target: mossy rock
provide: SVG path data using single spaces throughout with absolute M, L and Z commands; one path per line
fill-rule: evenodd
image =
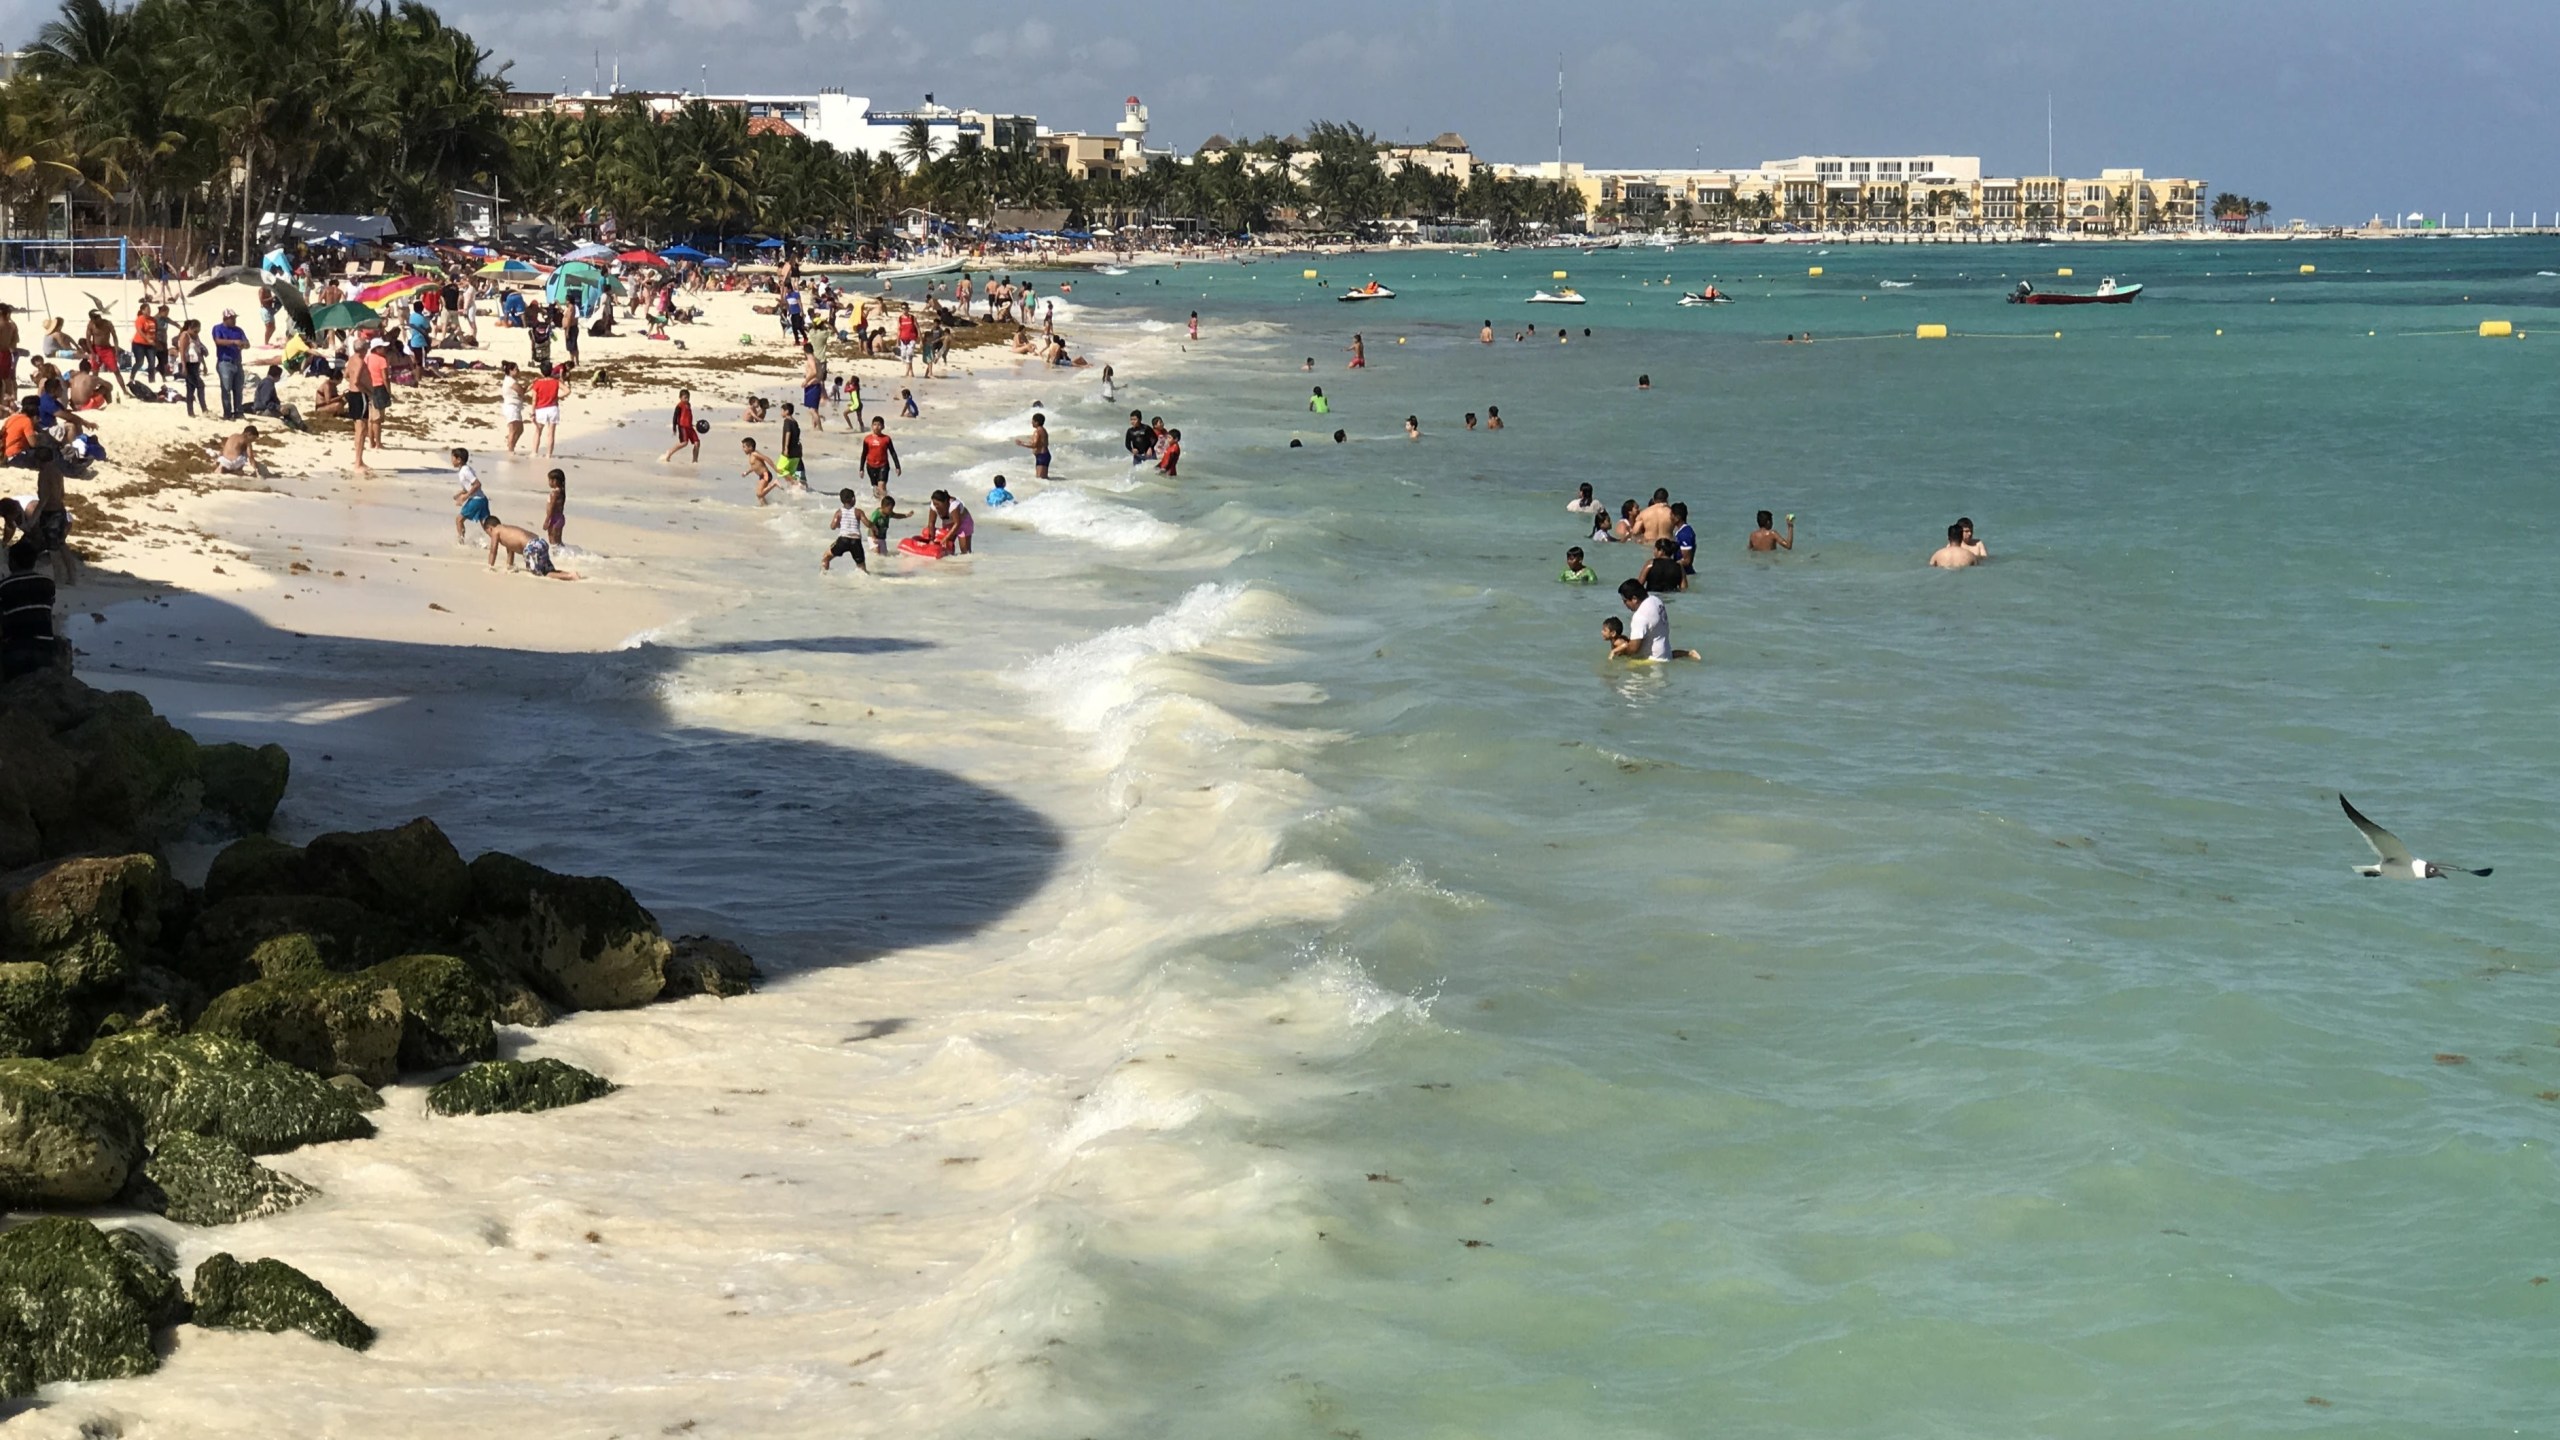
M 93 1073 L 61 1063 L 34 1059 L 0 1060 L 0 1204 L 12 1208 L 103 1204 L 120 1192 L 143 1157 L 144 1130 L 138 1111 L 124 1096 Z
M 660 999 L 673 999 L 705 994 L 724 998 L 750 994 L 761 975 L 750 955 L 733 942 L 692 934 L 674 939 L 664 968 L 665 980 Z
M 175 1221 L 199 1227 L 226 1224 L 281 1212 L 317 1195 L 316 1187 L 262 1165 L 230 1141 L 178 1131 L 163 1134 L 154 1142 L 133 1189 L 134 1201 Z
M 405 1010 L 398 990 L 378 980 L 320 972 L 296 972 L 250 982 L 215 996 L 195 1025 L 199 1031 L 251 1040 L 277 1059 L 321 1075 L 352 1074 L 372 1085 L 386 1084 L 397 1077 Z
M 519 977 L 549 1001 L 569 1009 L 627 1008 L 651 1003 L 665 988 L 665 965 L 671 950 L 655 919 L 621 884 L 608 878 L 564 876 L 504 853 L 490 852 L 469 865 L 470 899 L 467 932 L 477 959 Z
M 334 897 L 390 918 L 421 939 L 430 940 L 454 934 L 470 892 L 469 875 L 460 854 L 433 821 L 422 818 L 392 829 L 324 834 L 300 848 L 257 836 L 235 843 L 218 855 L 206 878 L 207 897 L 217 905 L 242 899 L 305 895 Z
M 168 884 L 163 866 L 153 855 L 133 854 L 62 861 L 7 897 L 8 942 L 22 957 L 50 965 L 65 989 L 78 996 L 114 989 L 158 947 Z
M 0 870 L 14 870 L 71 849 L 72 832 L 80 824 L 76 760 L 55 738 L 52 726 L 23 700 L 44 682 L 24 676 L 0 686 L 0 754 L 9 758 L 0 768 Z
M 156 714 L 142 696 L 130 692 L 98 693 L 93 708 L 55 738 L 73 754 L 80 811 L 70 836 L 64 838 L 75 848 L 129 847 L 178 834 L 200 813 L 202 798 L 199 747 L 192 737 Z
M 345 898 L 314 894 L 228 897 L 211 904 L 192 923 L 182 950 L 184 970 L 212 989 L 223 989 L 245 981 L 316 968 L 352 973 L 420 948 L 420 937 L 401 923 Z
M 497 1006 L 489 985 L 475 968 L 450 955 L 421 954 L 402 957 L 365 971 L 359 979 L 393 989 L 400 998 L 403 1015 L 397 1062 L 402 1069 L 434 1069 L 489 1058 L 495 1053 L 494 1018 Z
M 71 1012 L 62 986 L 51 967 L 35 962 L 0 964 L 0 1057 L 52 1056 L 68 1048 L 74 1031 Z
M 186 1306 L 165 1247 L 135 1231 L 107 1232 L 85 1220 L 46 1216 L 0 1234 L 0 1395 L 23 1398 L 47 1383 L 123 1378 L 151 1373 L 159 1365 L 152 1332 L 183 1317 Z
M 193 1322 L 199 1326 L 278 1333 L 294 1329 L 327 1342 L 362 1352 L 372 1344 L 377 1333 L 348 1310 L 329 1290 L 298 1269 L 271 1258 L 243 1263 L 227 1253 L 217 1253 L 199 1264 L 192 1279 Z
M 591 1101 L 619 1088 L 606 1079 L 552 1058 L 529 1061 L 484 1061 L 429 1089 L 427 1100 L 431 1111 L 447 1115 L 536 1112 Z
M 175 1036 L 138 1028 L 100 1041 L 62 1065 L 90 1070 L 119 1092 L 140 1116 L 148 1138 L 155 1142 L 175 1130 L 227 1139 L 251 1155 L 274 1153 L 307 1144 L 366 1137 L 375 1130 L 353 1097 L 315 1074 L 272 1058 L 256 1044 L 224 1035 L 201 1032 Z
M 243 832 L 261 833 L 269 826 L 286 789 L 290 773 L 290 756 L 281 746 L 272 743 L 256 747 L 231 743 L 201 744 L 199 762 L 204 807 Z

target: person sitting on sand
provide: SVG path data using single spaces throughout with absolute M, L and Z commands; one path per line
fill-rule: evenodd
M 1750 552 L 1772 552 L 1780 550 L 1792 550 L 1795 515 L 1787 515 L 1787 528 L 1783 536 L 1773 528 L 1774 515 L 1770 510 L 1757 511 L 1757 528 L 1749 535 L 1748 548 Z
M 77 344 L 66 332 L 63 319 L 59 316 L 49 317 L 45 330 L 39 338 L 36 353 L 48 357 L 67 358 L 75 356 L 79 353 Z
M 761 423 L 769 412 L 769 402 L 762 396 L 750 396 L 745 402 L 742 419 L 748 423 Z
M 324 415 L 342 419 L 347 418 L 346 398 L 335 376 L 324 372 L 319 375 L 310 413 L 315 416 Z
M 265 479 L 269 473 L 254 451 L 260 434 L 255 425 L 248 425 L 236 434 L 225 438 L 217 449 L 208 449 L 207 456 L 215 465 L 217 473 L 227 475 L 252 475 Z
M 549 544 L 543 537 L 520 527 L 504 523 L 491 515 L 482 517 L 480 524 L 488 539 L 488 565 L 494 569 L 501 550 L 507 554 L 509 573 L 514 572 L 520 557 L 527 571 L 535 576 L 574 581 L 580 578 L 577 574 L 556 569 Z
M 1954 569 L 1971 567 L 1984 558 L 1965 543 L 1965 530 L 1962 523 L 1948 525 L 1946 535 L 1947 543 L 1931 555 L 1927 563 L 1932 568 Z
M 278 389 L 283 373 L 281 364 L 271 364 L 264 375 L 253 384 L 244 413 L 270 416 L 281 419 L 289 429 L 299 432 L 307 431 L 308 427 L 297 407 L 282 401 Z

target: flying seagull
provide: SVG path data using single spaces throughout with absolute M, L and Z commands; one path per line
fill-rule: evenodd
M 2378 864 L 2354 867 L 2355 873 L 2368 878 L 2384 878 L 2405 880 L 2442 878 L 2457 873 L 2487 878 L 2493 871 L 2488 868 L 2473 870 L 2455 865 L 2428 861 L 2415 857 L 2401 840 L 2363 815 L 2341 793 L 2339 800 L 2346 817 L 2362 834 L 2377 856 Z

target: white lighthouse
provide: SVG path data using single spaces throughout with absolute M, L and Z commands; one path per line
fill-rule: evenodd
M 1142 154 L 1149 123 L 1147 110 L 1138 97 L 1132 96 L 1126 99 L 1123 118 L 1114 128 L 1123 141 L 1122 152 L 1124 159 L 1135 159 Z

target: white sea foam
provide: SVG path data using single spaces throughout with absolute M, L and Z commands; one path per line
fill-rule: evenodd
M 1076 539 L 1113 550 L 1137 550 L 1159 548 L 1181 538 L 1180 528 L 1127 506 L 1114 504 L 1070 489 L 1050 489 L 990 512 L 990 518 L 1049 534 Z

